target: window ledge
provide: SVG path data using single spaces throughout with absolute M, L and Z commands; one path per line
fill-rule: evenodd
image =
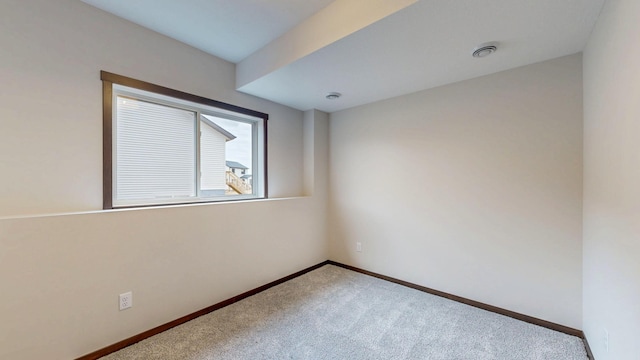
M 0 221 L 8 220 L 36 218 L 53 217 L 70 216 L 125 212 L 134 211 L 146 211 L 153 210 L 170 209 L 188 207 L 219 206 L 226 206 L 238 204 L 257 203 L 280 201 L 294 201 L 312 198 L 309 196 L 292 196 L 290 197 L 270 198 L 237 200 L 229 201 L 224 201 L 197 203 L 163 205 L 154 206 L 106 209 L 82 211 L 77 211 L 53 213 L 42 213 L 7 216 L 0 216 Z

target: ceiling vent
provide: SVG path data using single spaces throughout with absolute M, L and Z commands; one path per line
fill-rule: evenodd
M 341 97 L 342 95 L 341 93 L 335 92 L 331 92 L 326 95 L 327 100 L 328 99 L 331 100 L 335 100 Z
M 473 50 L 472 56 L 478 58 L 480 58 L 488 56 L 497 51 L 497 43 L 493 42 L 489 43 L 485 43 L 480 45 Z

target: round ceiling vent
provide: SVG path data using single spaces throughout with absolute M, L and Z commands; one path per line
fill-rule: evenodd
M 328 99 L 331 100 L 335 100 L 341 97 L 342 95 L 341 93 L 337 92 L 331 92 L 326 95 L 327 100 Z
M 473 50 L 472 56 L 478 58 L 480 58 L 488 56 L 497 51 L 497 43 L 485 43 L 480 45 Z

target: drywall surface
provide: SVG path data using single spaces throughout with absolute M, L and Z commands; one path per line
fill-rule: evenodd
M 269 190 L 272 197 L 298 196 L 302 194 L 302 112 L 250 96 L 235 91 L 235 65 L 133 24 L 78 1 L 70 0 L 54 1 L 38 0 L 30 1 L 6 0 L 0 6 L 0 39 L 3 49 L 0 59 L 0 75 L 3 85 L 0 94 L 0 182 L 0 217 L 7 216 L 95 210 L 102 208 L 102 86 L 100 70 L 107 71 L 263 112 L 269 113 Z
M 70 359 L 88 353 L 234 296 L 327 259 L 325 238 L 320 237 L 325 225 L 317 221 L 321 214 L 313 214 L 314 197 L 225 204 L 175 207 L 0 220 L 0 292 L 4 295 L 0 303 L 0 359 Z M 123 311 L 118 311 L 118 294 L 133 291 L 133 308 Z
M 329 114 L 313 109 L 304 112 L 304 182 L 305 196 L 309 196 L 314 197 L 313 208 L 309 215 L 315 217 L 316 228 L 313 235 L 325 240 L 323 253 L 328 257 L 328 230 L 329 226 L 328 219 L 329 177 Z
M 0 99 L 0 289 L 0 359 L 70 359 L 98 349 L 327 259 L 326 231 L 326 176 L 317 171 L 313 183 L 325 185 L 306 198 L 284 198 L 302 194 L 303 160 L 303 112 L 236 92 L 234 65 L 123 20 L 76 0 L 5 0 L 0 4 L 0 77 L 3 83 Z M 270 114 L 269 115 L 269 189 L 272 200 L 113 211 L 101 211 L 102 201 L 102 85 L 99 75 L 100 69 Z M 118 312 L 118 294 L 133 290 L 133 309 Z M 326 130 L 313 136 L 314 147 L 327 150 Z M 327 155 L 315 161 L 316 168 L 322 167 Z
M 640 23 L 637 18 L 640 13 L 640 2 L 633 0 L 607 0 L 584 54 L 584 280 L 584 330 L 597 360 L 640 360 L 640 271 L 640 51 L 635 45 L 640 37 Z M 609 335 L 609 345 L 607 351 L 605 343 L 605 330 Z
M 304 112 L 304 167 L 304 191 L 306 196 L 310 196 L 319 191 L 321 197 L 328 198 L 328 182 L 329 170 L 328 168 L 329 154 L 328 142 L 329 138 L 329 114 L 313 109 Z
M 450 293 L 576 328 L 581 328 L 582 149 L 582 56 L 578 54 L 330 114 L 330 129 L 330 251 L 331 259 Z M 356 242 L 362 243 L 362 252 L 356 252 Z

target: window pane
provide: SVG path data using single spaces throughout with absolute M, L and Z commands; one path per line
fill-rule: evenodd
M 208 197 L 225 195 L 226 186 L 225 167 L 225 158 L 226 142 L 235 139 L 235 136 L 229 133 L 225 130 L 206 118 L 202 117 L 200 126 L 201 132 L 201 184 L 202 196 Z
M 195 180 L 195 112 L 118 96 L 117 102 L 115 191 L 115 200 L 162 199 L 196 197 Z
M 253 152 L 254 143 L 253 138 L 253 124 L 226 119 L 210 115 L 203 115 L 201 129 L 202 133 L 201 160 L 202 176 L 201 180 L 203 196 L 220 195 L 234 196 L 239 195 L 253 194 L 252 180 Z M 219 188 L 214 189 L 208 184 L 213 183 L 214 178 L 218 181 L 222 178 L 224 191 L 220 192 Z M 215 136 L 210 134 L 216 134 L 215 139 L 224 138 L 224 142 L 217 142 L 215 150 L 205 146 L 213 143 L 211 139 Z

